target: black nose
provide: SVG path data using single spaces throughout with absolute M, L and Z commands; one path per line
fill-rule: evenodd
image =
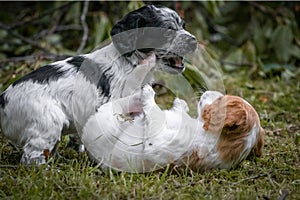
M 198 45 L 196 37 L 192 35 L 189 33 L 185 33 L 180 35 L 179 34 L 178 41 L 182 46 L 180 47 L 182 48 L 181 51 L 183 51 L 184 55 L 185 54 L 193 53 L 197 48 L 197 44 Z

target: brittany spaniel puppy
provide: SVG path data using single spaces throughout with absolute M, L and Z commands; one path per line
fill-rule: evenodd
M 198 119 L 191 118 L 188 114 L 188 107 L 185 101 L 176 98 L 172 108 L 168 110 L 161 110 L 155 102 L 154 98 L 155 94 L 152 88 L 148 84 L 141 91 L 137 91 L 134 95 L 107 103 L 98 108 L 98 112 L 94 115 L 90 117 L 83 130 L 82 141 L 86 146 L 89 153 L 94 160 L 102 164 L 103 168 L 113 168 L 119 170 L 130 172 L 145 172 L 155 170 L 164 167 L 169 164 L 181 167 L 188 167 L 193 170 L 198 171 L 203 171 L 211 169 L 220 168 L 229 169 L 236 166 L 252 152 L 257 156 L 261 156 L 263 145 L 264 131 L 260 125 L 260 121 L 258 115 L 252 106 L 240 97 L 228 95 L 224 95 L 215 91 L 208 91 L 203 94 L 198 104 Z M 135 115 L 127 115 L 131 112 L 135 112 Z
M 90 115 L 94 114 L 101 105 L 114 99 L 131 95 L 134 90 L 152 81 L 151 75 L 154 70 L 162 70 L 177 74 L 184 71 L 183 56 L 196 50 L 197 46 L 196 38 L 184 29 L 184 22 L 176 12 L 168 8 L 148 5 L 130 13 L 114 25 L 111 31 L 112 44 L 88 54 L 76 56 L 44 66 L 21 78 L 8 87 L 0 96 L 0 115 L 3 134 L 13 143 L 23 148 L 22 163 L 29 164 L 42 164 L 46 162 L 48 154 L 52 151 L 56 143 L 60 140 L 62 132 L 66 133 L 74 131 L 70 128 L 75 126 L 80 135 L 83 127 Z M 138 77 L 134 77 L 132 73 L 138 64 L 151 54 L 155 54 L 156 58 L 155 68 L 147 69 L 148 75 L 144 80 L 137 82 Z

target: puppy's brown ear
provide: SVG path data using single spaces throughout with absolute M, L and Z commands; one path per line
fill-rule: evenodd
M 240 135 L 240 137 L 245 137 L 248 132 L 250 131 L 253 124 L 252 120 L 250 120 L 250 116 L 248 115 L 251 115 L 249 110 L 241 98 L 227 95 L 226 98 L 227 99 L 226 106 L 226 116 L 222 133 L 229 135 L 236 134 Z
M 226 96 L 221 97 L 216 100 L 211 104 L 206 106 L 205 107 L 202 112 L 202 117 L 204 122 L 203 129 L 207 131 L 214 133 L 220 133 L 228 135 L 235 134 L 245 134 L 250 131 L 250 125 L 247 120 L 248 114 L 243 102 L 240 98 L 226 95 Z
M 204 121 L 203 128 L 206 131 L 208 131 L 212 133 L 220 133 L 223 127 L 223 123 L 225 119 L 226 111 L 226 100 L 224 97 L 220 97 L 211 104 L 205 106 L 201 114 L 203 121 Z
M 262 151 L 264 143 L 264 136 L 265 132 L 263 128 L 260 128 L 260 132 L 259 133 L 257 142 L 253 148 L 252 150 L 252 154 L 253 154 L 258 157 L 261 157 L 262 155 Z

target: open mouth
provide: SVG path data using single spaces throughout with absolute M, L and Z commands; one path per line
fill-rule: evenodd
M 169 63 L 169 67 L 170 65 L 171 67 L 179 70 L 183 70 L 184 68 L 183 57 L 178 57 L 179 56 L 175 57 L 172 57 L 167 59 Z
M 181 73 L 185 68 L 183 61 L 183 57 L 175 55 L 170 56 L 162 58 L 164 65 L 165 65 L 171 68 L 172 69 L 165 69 L 167 70 L 172 72 L 172 71 L 176 73 Z

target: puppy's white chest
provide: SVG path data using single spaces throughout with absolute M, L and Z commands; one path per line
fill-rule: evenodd
M 83 134 L 82 140 L 90 152 L 98 162 L 102 162 L 106 166 L 130 172 L 145 172 L 160 168 L 179 159 L 189 148 L 192 144 L 195 127 L 190 125 L 194 123 L 187 123 L 187 121 L 182 119 L 176 123 L 169 123 L 167 115 L 162 115 L 145 120 L 142 115 L 134 121 L 128 120 L 117 114 L 109 113 L 106 113 L 112 110 L 111 104 L 106 104 L 93 116 L 89 119 L 85 127 L 84 132 L 89 134 Z M 173 120 L 175 120 L 173 115 Z

